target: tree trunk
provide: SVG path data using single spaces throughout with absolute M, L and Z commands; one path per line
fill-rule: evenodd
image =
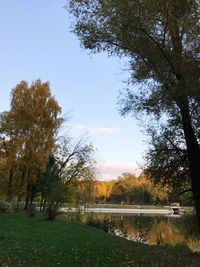
M 33 203 L 34 197 L 35 199 L 35 191 L 33 188 L 32 190 L 34 190 L 34 191 L 31 191 L 30 194 L 30 203 L 29 207 L 31 208 Z
M 27 191 L 27 194 L 25 202 L 24 210 L 28 210 L 29 202 L 29 191 Z
M 41 196 L 40 207 L 40 212 L 42 212 L 42 209 L 44 200 L 44 196 L 43 192 Z
M 26 173 L 25 172 L 25 167 L 22 172 L 21 180 L 20 185 L 19 192 L 18 196 L 17 203 L 20 203 L 22 200 L 23 190 L 25 178 Z
M 28 210 L 29 206 L 30 198 L 30 184 L 27 185 L 26 195 L 27 193 L 25 203 L 24 210 Z
M 46 206 L 47 201 L 45 197 L 44 199 L 42 211 L 45 212 Z
M 25 205 L 24 209 L 27 210 L 31 208 L 32 206 L 33 201 L 36 193 L 36 187 L 30 182 L 27 186 L 27 195 L 25 203 Z
M 8 201 L 12 201 L 12 189 L 13 175 L 14 164 L 13 164 L 10 170 L 9 178 L 8 182 L 7 195 L 7 199 Z
M 200 234 L 200 148 L 192 126 L 192 122 L 190 114 L 188 100 L 185 98 L 178 102 L 177 103 L 180 109 L 182 121 L 182 124 L 185 137 L 188 155 L 189 162 L 189 166 L 191 178 L 192 189 L 195 206 L 198 225 L 199 232 Z

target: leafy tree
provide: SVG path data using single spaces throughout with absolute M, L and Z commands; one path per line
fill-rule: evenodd
M 58 216 L 58 209 L 61 203 L 65 202 L 67 191 L 67 187 L 65 186 L 65 182 L 62 176 L 59 175 L 59 165 L 57 160 L 52 154 L 49 158 L 46 168 L 46 169 L 38 183 L 35 188 L 35 194 L 37 193 L 41 193 L 41 201 L 40 210 L 46 211 L 47 213 L 47 219 L 52 220 L 56 219 L 55 218 L 57 214 Z
M 139 203 L 151 204 L 155 202 L 155 200 L 161 201 L 162 197 L 160 196 L 162 195 L 155 192 L 155 188 L 150 181 L 147 180 L 144 175 L 142 175 L 138 178 L 133 174 L 127 172 L 118 177 L 117 181 L 113 184 L 112 189 L 110 193 L 110 200 L 116 202 L 123 202 L 128 204 Z
M 151 195 L 150 199 L 150 203 L 153 204 L 163 203 L 167 204 L 171 202 L 170 196 L 172 193 L 173 191 L 174 197 L 174 201 L 172 202 L 178 202 L 178 198 L 177 194 L 174 194 L 173 188 L 170 186 L 168 184 L 163 186 L 163 184 L 152 182 L 149 178 L 149 177 L 144 174 L 144 172 L 140 174 L 139 179 L 139 185 L 142 189 L 143 188 Z
M 67 200 L 71 194 L 79 184 L 79 182 L 83 183 L 87 182 L 91 182 L 94 178 L 95 171 L 94 167 L 95 163 L 94 158 L 94 150 L 91 144 L 90 145 L 86 144 L 84 140 L 79 140 L 74 146 L 70 138 L 62 138 L 60 143 L 57 142 L 57 147 L 54 152 L 50 157 L 45 171 L 41 177 L 36 185 L 35 193 L 41 193 L 41 206 L 45 211 L 46 203 L 49 210 L 49 212 L 54 214 L 61 203 Z
M 110 200 L 110 196 L 113 186 L 114 185 L 116 181 L 114 180 L 110 180 L 112 181 L 104 181 L 98 182 L 97 187 L 97 196 L 100 201 L 105 203 Z
M 124 173 L 120 176 L 119 176 L 117 180 L 113 186 L 110 194 L 110 198 L 112 201 L 119 202 L 126 202 L 130 204 L 133 200 L 134 201 L 132 197 L 131 196 L 134 189 L 137 184 L 137 179 L 134 174 L 128 173 Z
M 79 203 L 86 203 L 91 202 L 91 201 L 93 198 L 96 192 L 95 188 L 96 186 L 96 181 L 90 180 L 83 180 L 78 183 L 76 188 L 75 191 L 76 202 Z
M 14 170 L 18 170 L 15 184 L 17 183 L 18 202 L 22 201 L 22 197 L 26 196 L 26 208 L 29 202 L 32 202 L 33 197 L 34 187 L 44 171 L 50 154 L 55 146 L 55 141 L 56 133 L 62 122 L 62 118 L 59 117 L 61 110 L 57 102 L 51 94 L 48 82 L 43 84 L 40 80 L 36 80 L 30 87 L 28 83 L 23 81 L 12 90 L 11 97 L 11 107 L 9 111 L 1 114 L 0 121 L 0 132 L 3 146 L 1 150 L 4 154 L 3 160 L 5 172 L 4 172 L 7 182 L 7 195 L 9 199 L 12 199 L 13 178 Z
M 113 185 L 115 182 L 115 180 L 107 181 L 89 180 L 85 180 L 80 183 L 79 183 L 77 188 L 76 189 L 76 197 L 79 202 L 87 203 L 88 202 L 103 203 L 107 203 L 110 199 L 110 194 L 112 190 Z
M 199 65 L 200 59 L 200 5 L 199 1 L 193 0 L 148 0 L 134 1 L 114 0 L 110 1 L 104 0 L 91 0 L 87 1 L 77 0 L 70 0 L 68 6 L 75 19 L 73 30 L 78 36 L 85 47 L 95 52 L 106 51 L 110 54 L 116 55 L 130 59 L 130 66 L 132 78 L 131 82 L 139 86 L 132 88 L 128 88 L 122 100 L 122 107 L 121 111 L 123 115 L 132 112 L 150 115 L 160 123 L 161 120 L 165 129 L 169 129 L 172 135 L 175 140 L 175 144 L 179 144 L 177 153 L 170 153 L 171 146 L 167 147 L 170 157 L 177 161 L 177 155 L 181 149 L 186 151 L 187 160 L 186 164 L 189 175 L 185 176 L 186 181 L 190 182 L 194 199 L 199 227 L 200 230 L 200 155 L 199 125 L 200 121 L 199 115 L 200 105 L 200 81 L 199 83 L 200 73 Z M 178 179 L 176 183 L 178 184 L 180 176 L 174 171 L 172 175 L 174 179 Z M 162 167 L 164 168 L 170 166 L 166 164 Z M 179 174 L 182 168 L 179 168 Z

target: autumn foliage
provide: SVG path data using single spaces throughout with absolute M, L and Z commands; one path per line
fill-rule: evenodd
M 58 116 L 61 112 L 61 109 L 57 102 L 51 94 L 48 83 L 42 83 L 39 79 L 30 86 L 24 80 L 12 90 L 11 97 L 11 103 L 10 110 L 1 114 L 0 126 L 1 144 L 1 160 L 0 164 L 1 172 L 1 183 L 2 193 L 10 200 L 17 197 L 19 203 L 24 197 L 31 198 L 31 188 L 37 183 L 45 169 L 50 154 L 55 147 L 55 140 L 56 132 L 62 122 L 62 118 Z
M 76 192 L 76 198 L 78 202 L 85 203 L 99 203 L 104 204 L 108 203 L 131 204 L 152 204 L 167 203 L 173 200 L 173 189 L 167 186 L 163 187 L 154 184 L 142 174 L 138 178 L 133 174 L 126 172 L 121 175 L 115 179 L 108 181 L 83 181 L 79 183 Z M 174 199 L 178 200 L 178 196 L 176 194 Z

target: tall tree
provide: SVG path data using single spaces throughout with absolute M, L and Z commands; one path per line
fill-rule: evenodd
M 199 228 L 200 231 L 200 145 L 199 127 L 200 119 L 199 117 L 200 101 L 200 3 L 196 0 L 112 0 L 91 0 L 87 1 L 77 0 L 70 0 L 68 6 L 75 19 L 73 30 L 78 36 L 85 47 L 95 52 L 106 51 L 111 54 L 128 57 L 130 60 L 132 79 L 132 83 L 137 84 L 137 87 L 128 89 L 122 100 L 122 114 L 126 114 L 129 112 L 140 112 L 144 114 L 152 114 L 158 121 L 162 120 L 166 127 L 172 129 L 173 136 L 177 137 L 176 128 L 183 137 L 181 146 L 186 150 L 188 161 L 188 167 L 191 186 L 195 204 Z
M 59 116 L 61 109 L 57 102 L 51 94 L 48 83 L 42 83 L 39 79 L 29 86 L 28 83 L 23 81 L 12 90 L 11 97 L 11 107 L 9 111 L 1 114 L 1 119 L 0 130 L 1 136 L 4 140 L 4 149 L 6 157 L 5 163 L 9 173 L 8 184 L 8 198 L 11 198 L 11 193 L 13 169 L 16 163 L 17 163 L 20 176 L 18 179 L 18 201 L 20 202 L 22 198 L 26 195 L 27 201 L 27 205 L 31 198 L 31 192 L 37 181 L 45 170 L 48 159 L 51 152 L 54 149 L 56 132 L 63 120 Z

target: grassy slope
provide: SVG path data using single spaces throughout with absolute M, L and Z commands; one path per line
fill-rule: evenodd
M 83 266 L 92 267 L 97 266 L 101 267 L 105 266 L 110 267 L 126 267 L 130 266 L 141 267 L 153 267 L 163 266 L 170 267 L 200 266 L 200 257 L 192 254 L 186 249 L 182 247 L 177 248 L 150 246 L 140 244 L 113 236 L 96 229 L 76 223 L 63 221 L 63 219 L 59 219 L 53 222 L 47 222 L 40 216 L 31 219 L 21 214 L 0 214 L 0 266 L 5 267 L 26 267 L 48 267 L 61 266 L 70 267 Z

